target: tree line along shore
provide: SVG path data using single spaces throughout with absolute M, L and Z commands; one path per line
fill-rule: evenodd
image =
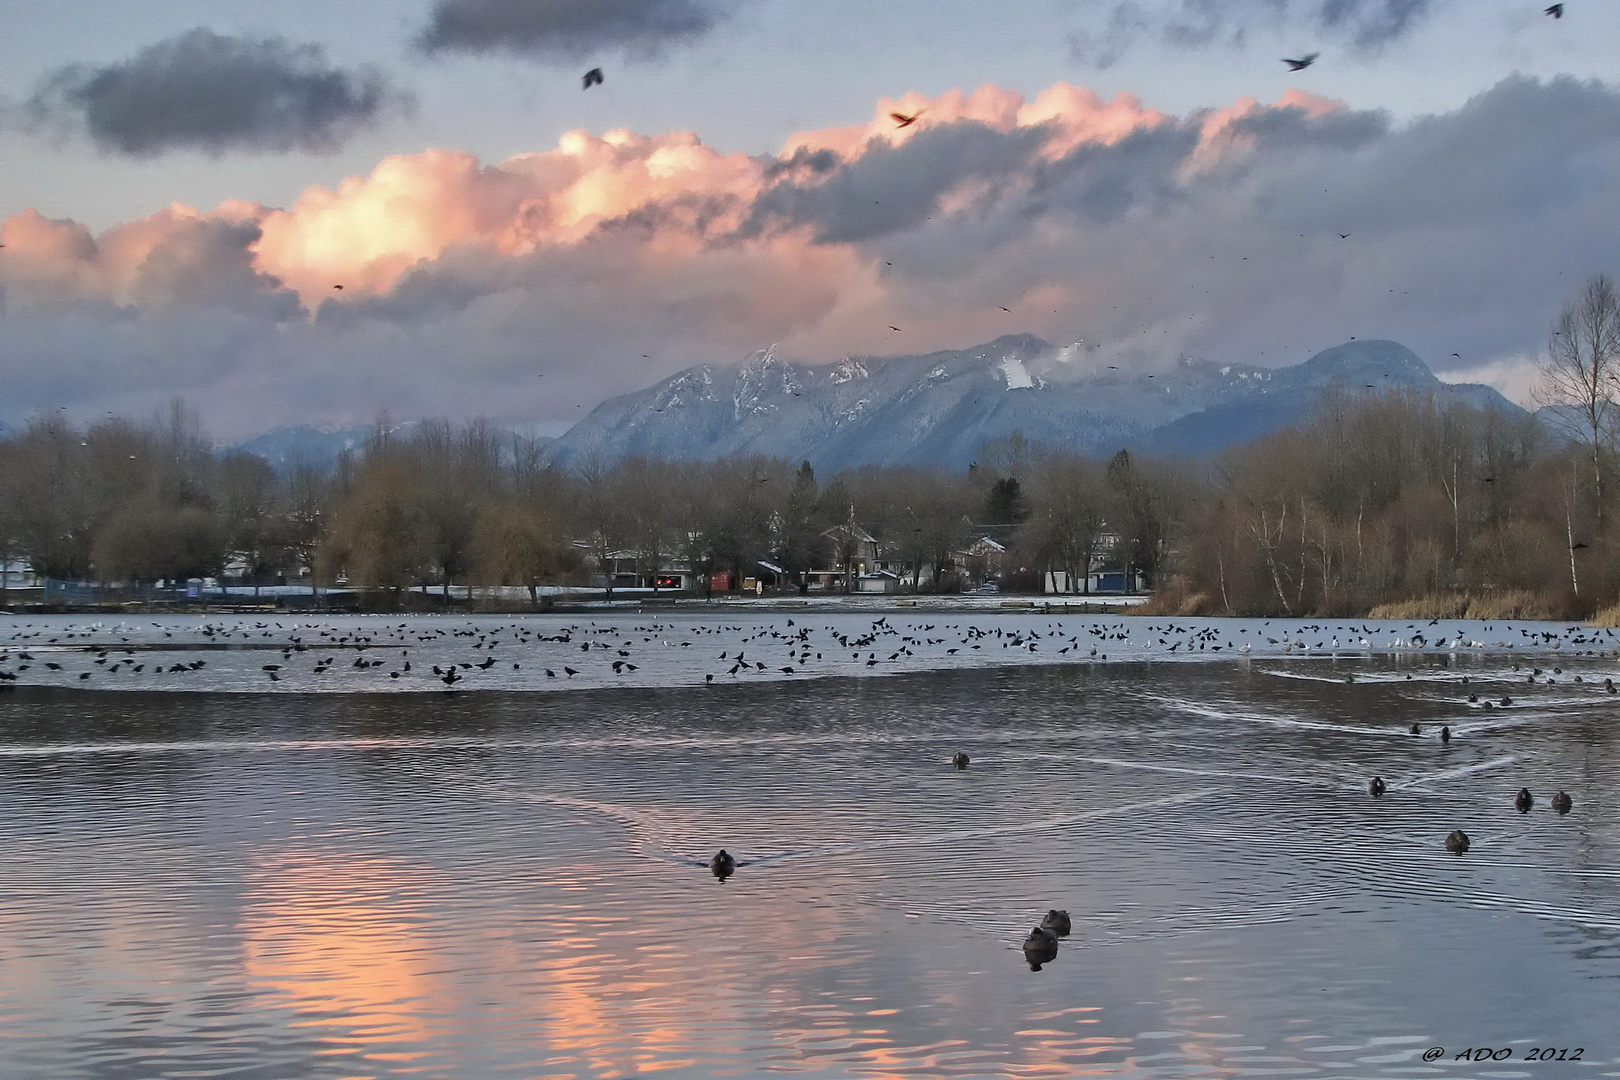
M 564 470 L 545 466 L 540 445 L 484 422 L 427 421 L 402 434 L 379 422 L 368 445 L 324 468 L 306 462 L 278 470 L 251 453 L 216 450 L 184 403 L 147 422 L 110 417 L 83 427 L 45 413 L 0 440 L 0 590 L 9 593 L 38 578 L 102 584 L 224 579 L 242 584 L 345 585 L 367 606 L 400 607 L 424 587 L 518 587 L 533 604 L 557 587 L 718 595 L 740 591 L 954 592 L 989 585 L 1010 593 L 1085 593 L 1103 585 L 1154 591 L 1146 611 L 1187 615 L 1584 618 L 1614 623 L 1620 615 L 1620 514 L 1614 403 L 1620 387 L 1620 309 L 1608 278 L 1597 277 L 1554 324 L 1539 397 L 1553 407 L 1537 415 L 1438 402 L 1429 393 L 1332 388 L 1305 422 L 1199 461 L 1120 452 L 1101 460 L 1013 436 L 989 442 L 965 472 L 917 467 L 866 467 L 819 478 L 808 463 L 747 456 L 690 463 L 639 457 Z

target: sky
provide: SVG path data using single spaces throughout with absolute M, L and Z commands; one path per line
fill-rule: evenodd
M 478 416 L 555 435 L 601 401 L 698 363 L 733 363 L 766 346 L 811 363 L 973 346 L 1008 332 L 1032 332 L 1102 362 L 1148 369 L 1186 358 L 1289 365 L 1352 337 L 1401 340 L 1449 380 L 1486 381 L 1527 402 L 1551 319 L 1593 274 L 1620 271 L 1620 3 L 1567 0 L 1558 19 L 1521 0 L 528 0 L 0 2 L 0 424 L 60 408 L 77 419 L 148 414 L 181 395 L 225 442 L 296 423 L 351 426 L 379 417 Z

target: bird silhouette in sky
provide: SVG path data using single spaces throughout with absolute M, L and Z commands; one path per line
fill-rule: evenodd
M 341 291 L 345 286 L 338 284 L 333 285 L 333 289 L 337 291 Z
M 1000 309 L 1005 312 L 1011 313 L 1009 308 L 1005 306 L 1001 306 Z
M 1557 19 L 1563 18 L 1564 3 L 1555 3 L 1544 9 L 1544 15 L 1549 15 Z
M 1348 239 L 1350 234 L 1338 234 L 1341 240 Z
M 1298 59 L 1283 58 L 1282 62 L 1288 64 L 1290 72 L 1295 72 L 1303 70 L 1313 64 L 1320 54 L 1319 52 L 1312 52 Z
M 924 110 L 920 110 L 912 115 L 907 115 L 897 112 L 892 112 L 889 114 L 891 119 L 895 121 L 897 129 L 907 127 L 914 123 L 922 114 Z
M 605 78 L 601 68 L 593 68 L 585 73 L 582 79 L 583 89 L 587 90 L 595 85 L 599 85 L 605 82 Z
M 889 329 L 897 332 L 901 332 L 899 327 L 892 325 L 889 325 Z

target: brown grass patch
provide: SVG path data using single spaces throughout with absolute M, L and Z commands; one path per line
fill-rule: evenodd
M 1469 597 L 1465 594 L 1431 594 L 1427 596 L 1377 605 L 1370 610 L 1367 617 L 1375 619 L 1402 620 L 1411 621 L 1421 619 L 1454 619 L 1463 617 L 1468 607 Z
M 1464 617 L 1469 619 L 1486 620 L 1509 619 L 1532 620 L 1544 620 L 1552 617 L 1548 606 L 1541 597 L 1527 590 L 1503 590 L 1470 598 Z
M 1368 614 L 1369 618 L 1391 620 L 1450 619 L 1490 620 L 1505 619 L 1543 620 L 1553 617 L 1550 605 L 1541 597 L 1527 590 L 1503 590 L 1474 595 L 1467 593 L 1440 593 L 1374 606 Z M 1615 605 L 1616 618 L 1620 620 L 1620 605 Z

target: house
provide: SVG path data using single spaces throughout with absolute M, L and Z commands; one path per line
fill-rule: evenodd
M 964 549 L 953 554 L 953 563 L 962 577 L 975 584 L 999 579 L 1003 569 L 1003 562 L 1006 551 L 1005 546 L 989 536 L 982 536 Z
M 0 559 L 0 588 L 10 589 L 37 588 L 42 583 L 26 560 L 20 558 Z
M 825 542 L 822 553 L 825 569 L 812 570 L 812 581 L 819 579 L 825 588 L 856 592 L 855 581 L 861 573 L 878 568 L 881 547 L 875 538 L 851 519 L 847 523 L 832 527 L 821 534 Z
M 1072 577 L 1064 570 L 1047 570 L 1043 576 L 1042 592 L 1049 594 L 1131 594 L 1148 591 L 1151 587 L 1147 577 L 1140 569 L 1111 560 L 1097 559 L 1090 573 L 1083 581 L 1078 574 Z
M 650 569 L 653 561 L 640 552 L 628 549 L 613 552 L 603 562 L 593 580 L 597 587 L 610 587 L 615 590 L 646 590 L 658 592 L 671 592 L 695 590 L 701 587 L 704 576 L 692 568 L 686 559 L 658 559 L 656 573 Z
M 898 575 L 885 569 L 859 573 L 855 579 L 855 592 L 866 594 L 891 594 L 897 592 L 900 584 L 900 579 Z
M 1127 547 L 1120 536 L 1111 532 L 1104 532 L 1096 537 L 1094 553 L 1085 575 L 1048 567 L 1042 577 L 1042 592 L 1050 594 L 1131 594 L 1151 590 L 1151 583 L 1146 575 L 1123 555 Z

